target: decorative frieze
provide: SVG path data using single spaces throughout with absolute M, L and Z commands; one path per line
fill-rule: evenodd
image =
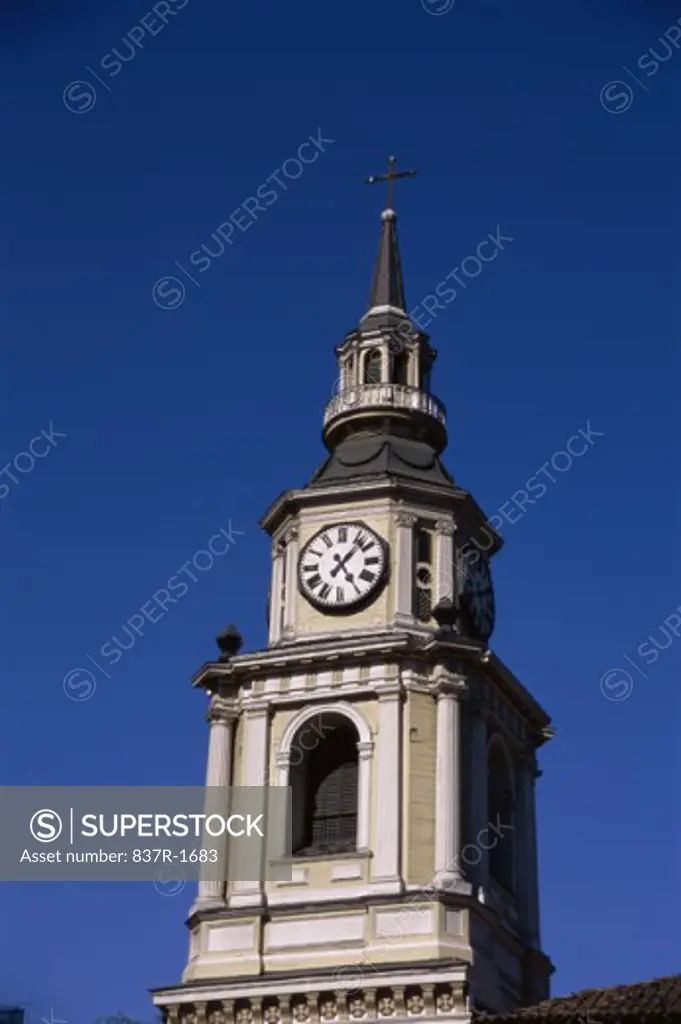
M 263 1002 L 263 1008 L 262 1012 L 263 1020 L 263 1024 L 281 1024 L 281 1011 L 279 998 L 273 997 L 268 997 Z
M 465 984 L 461 981 L 437 983 L 429 982 L 406 986 L 361 987 L 347 990 L 317 991 L 253 998 L 177 1004 L 162 1007 L 164 1024 L 323 1024 L 336 1021 L 340 1022 L 371 1021 L 410 1017 L 460 1017 L 465 1007 Z
M 323 1021 L 334 1021 L 338 1019 L 339 1013 L 338 1001 L 336 993 L 323 993 L 320 999 L 319 1007 L 320 1019 Z

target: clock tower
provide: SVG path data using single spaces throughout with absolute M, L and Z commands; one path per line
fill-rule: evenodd
M 322 416 L 327 455 L 306 486 L 282 493 L 260 522 L 271 539 L 272 569 L 267 647 L 240 654 L 240 637 L 231 629 L 218 638 L 220 658 L 202 667 L 192 681 L 210 695 L 207 786 L 291 786 L 291 844 L 284 857 L 288 875 L 270 882 L 264 863 L 254 863 L 250 881 L 202 882 L 188 918 L 189 954 L 181 984 L 153 992 L 167 1024 L 314 1024 L 408 1018 L 468 1021 L 475 1011 L 504 1012 L 546 998 L 551 965 L 540 946 L 535 811 L 536 749 L 551 735 L 548 716 L 489 646 L 495 621 L 490 563 L 503 544 L 470 493 L 454 480 L 440 459 L 447 442 L 447 410 L 430 388 L 437 351 L 407 315 L 394 209 L 384 209 L 368 310 L 335 349 L 339 378 Z

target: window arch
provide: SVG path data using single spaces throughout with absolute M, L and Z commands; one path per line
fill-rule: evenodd
M 393 368 L 392 377 L 393 383 L 400 385 L 409 385 L 409 354 L 403 350 L 395 354 L 393 358 Z
M 511 761 L 503 741 L 497 736 L 492 739 L 488 749 L 487 781 L 488 814 L 491 825 L 512 826 L 502 831 L 489 851 L 489 875 L 512 894 L 515 884 L 515 799 Z
M 413 583 L 413 611 L 418 620 L 425 623 L 430 622 L 434 603 L 433 580 L 433 551 L 432 534 L 422 525 L 415 531 L 415 553 Z
M 378 349 L 372 349 L 365 355 L 363 380 L 364 384 L 374 384 L 381 383 L 382 375 L 382 352 Z
M 294 856 L 314 856 L 353 850 L 364 851 L 369 847 L 371 766 L 373 746 L 370 727 L 359 711 L 350 704 L 340 702 L 322 707 L 304 709 L 289 722 L 283 734 L 277 759 L 278 769 L 278 785 L 290 785 L 292 790 L 292 852 Z

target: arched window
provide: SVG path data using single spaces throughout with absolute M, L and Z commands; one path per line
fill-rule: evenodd
M 409 357 L 406 351 L 401 351 L 394 355 L 393 366 L 393 383 L 407 386 L 409 382 L 408 378 Z
M 364 384 L 372 384 L 381 383 L 382 373 L 382 352 L 378 349 L 373 349 L 365 356 L 364 371 Z
M 431 620 L 433 604 L 433 591 L 432 536 L 430 532 L 421 526 L 416 530 L 415 539 L 415 557 L 413 583 L 413 610 L 419 621 L 427 623 Z
M 493 740 L 488 750 L 488 774 L 487 778 L 488 812 L 489 821 L 492 826 L 512 826 L 503 829 L 502 834 L 495 836 L 496 841 L 489 852 L 489 875 L 511 893 L 514 891 L 515 861 L 515 832 L 514 793 L 511 766 L 503 745 L 499 740 Z
M 292 787 L 292 851 L 294 855 L 309 856 L 349 851 L 357 848 L 358 790 L 358 734 L 353 724 L 343 716 L 336 715 L 328 717 L 322 716 L 314 723 L 305 723 L 298 731 L 291 745 L 291 760 L 290 783 Z

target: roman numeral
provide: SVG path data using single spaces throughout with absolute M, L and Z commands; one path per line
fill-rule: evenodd
M 372 556 L 365 559 L 365 565 L 375 565 L 380 562 L 380 558 L 376 556 Z
M 345 598 L 344 591 L 343 587 L 338 586 L 336 589 L 336 603 L 343 603 Z
M 316 572 L 318 568 L 318 563 L 310 563 L 312 564 L 303 565 L 302 570 L 305 572 Z
M 327 547 L 327 548 L 331 548 L 333 545 L 333 543 L 330 537 L 325 533 L 326 534 L 322 534 L 321 538 Z
M 319 593 L 319 599 L 326 600 L 331 591 L 331 587 L 327 584 L 324 584 Z
M 359 574 L 359 578 L 369 583 L 372 583 L 376 577 L 376 574 L 368 571 L 369 570 L 365 569 Z
M 322 581 L 322 577 L 318 574 L 313 575 L 315 576 L 310 577 L 307 581 L 307 585 L 312 589 L 316 588 Z
M 356 533 L 355 542 L 356 546 L 360 548 L 360 550 L 365 551 L 372 547 L 375 542 L 362 531 L 360 530 Z
M 319 558 L 323 557 L 324 553 L 311 548 L 309 551 L 309 554 L 313 555 Z
M 347 540 L 347 527 L 338 527 L 338 543 L 345 543 Z

